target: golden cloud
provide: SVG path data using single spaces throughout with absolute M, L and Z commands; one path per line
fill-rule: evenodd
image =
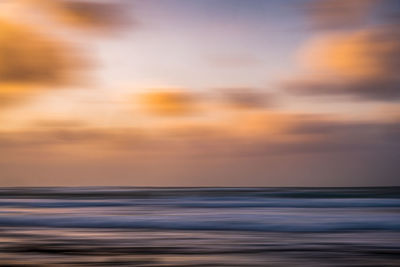
M 51 37 L 41 33 L 27 25 L 0 20 L 0 104 L 14 103 L 19 101 L 40 88 L 49 87 L 53 88 L 59 86 L 65 85 L 77 81 L 77 72 L 83 64 L 83 60 L 69 47 L 64 43 L 57 40 Z
M 312 70 L 325 74 L 329 74 L 358 79 L 361 78 L 367 78 L 385 75 L 389 72 L 394 71 L 387 67 L 387 55 L 398 53 L 399 44 L 397 39 L 380 40 L 375 37 L 377 33 L 368 31 L 355 32 L 344 34 L 335 34 L 320 36 L 307 43 L 305 48 L 301 53 L 301 57 L 304 63 L 309 66 Z
M 195 111 L 195 98 L 190 94 L 186 92 L 178 90 L 166 90 L 162 91 L 156 91 L 145 93 L 140 96 L 140 100 L 142 104 L 148 112 L 155 115 L 166 116 L 181 116 L 190 114 Z
M 397 71 L 400 66 L 400 36 L 398 16 L 398 9 L 396 1 L 387 0 L 351 0 L 347 1 L 333 0 L 311 1 L 307 6 L 308 12 L 308 18 L 320 28 L 335 30 L 321 33 L 319 31 L 316 37 L 311 38 L 300 51 L 300 61 L 308 68 L 306 73 L 297 78 L 293 79 L 284 85 L 291 92 L 302 95 L 349 96 L 360 99 L 371 100 L 390 101 L 400 99 L 400 79 Z
M 133 128 L 96 128 L 82 124 L 78 121 L 54 121 L 38 124 L 26 129 L 11 131 L 0 131 L 0 147 L 11 151 L 44 149 L 58 153 L 80 151 L 89 157 L 95 151 L 107 156 L 112 156 L 119 153 L 157 153 L 161 154 L 178 153 L 206 153 L 210 155 L 224 153 L 240 156 L 241 151 L 270 154 L 270 152 L 289 153 L 293 152 L 300 153 L 311 151 L 329 151 L 337 149 L 336 144 L 342 150 L 366 147 L 387 143 L 389 147 L 399 140 L 399 119 L 383 121 L 362 121 L 346 120 L 340 117 L 321 115 L 312 115 L 289 113 L 259 113 L 251 114 L 220 124 L 177 125 L 173 127 L 161 128 L 157 131 Z M 207 147 L 206 152 L 203 147 Z
M 0 82 L 20 83 L 57 84 L 63 84 L 70 80 L 70 73 L 71 69 L 77 66 L 76 58 L 68 49 L 64 44 L 53 39 L 38 32 L 34 29 L 26 25 L 13 23 L 5 21 L 0 21 Z
M 292 92 L 301 94 L 322 95 L 348 95 L 366 99 L 387 100 L 391 100 L 400 98 L 400 79 L 397 73 L 400 60 L 400 34 L 396 25 L 386 25 L 378 28 L 339 34 L 326 34 L 316 38 L 306 44 L 305 48 L 301 50 L 300 55 L 301 60 L 309 68 L 310 74 L 293 80 L 286 85 Z

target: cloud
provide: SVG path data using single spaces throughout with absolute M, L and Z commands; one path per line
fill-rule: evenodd
M 353 99 L 375 101 L 398 101 L 400 98 L 399 80 L 388 80 L 384 79 L 376 80 L 369 80 L 354 82 L 341 81 L 336 79 L 328 80 L 303 80 L 305 79 L 288 82 L 284 86 L 287 91 L 296 95 L 315 96 L 323 96 L 327 97 L 338 96 L 343 96 L 352 97 Z
M 224 89 L 220 89 L 218 90 L 221 96 L 221 101 L 234 108 L 243 109 L 252 109 L 270 107 L 274 104 L 274 98 L 272 94 L 264 92 L 260 90 L 248 88 L 226 88 Z
M 345 28 L 352 26 L 357 26 L 366 22 L 369 17 L 370 13 L 374 7 L 380 0 L 313 0 L 304 4 L 304 9 L 308 16 L 312 25 L 318 29 Z
M 333 186 L 398 184 L 399 129 L 400 121 L 396 120 L 378 121 L 351 121 L 332 116 L 287 114 L 265 114 L 264 122 L 258 114 L 258 128 L 266 127 L 262 135 L 256 132 L 245 135 L 237 134 L 238 127 L 220 127 L 220 124 L 187 128 L 182 127 L 162 129 L 155 131 L 130 128 L 96 128 L 60 122 L 53 122 L 24 130 L 0 132 L 0 148 L 6 157 L 0 158 L 0 166 L 3 170 L 1 184 L 6 185 L 56 185 L 185 185 L 190 186 L 203 185 L 260 186 L 329 185 Z M 285 125 L 274 131 L 268 129 L 283 120 Z M 236 123 L 247 124 L 247 120 Z
M 0 84 L 0 108 L 2 108 L 16 105 L 22 103 L 28 98 L 33 95 L 36 90 L 37 89 L 33 86 L 29 86 L 25 84 L 24 85 L 16 84 Z
M 33 28 L 27 25 L 1 20 L 0 21 L 0 106 L 5 106 L 20 102 L 44 88 L 54 88 L 74 83 L 78 80 L 78 74 L 85 63 L 81 57 L 77 55 L 76 51 L 64 43 L 40 32 Z
M 398 142 L 400 121 L 396 118 L 392 118 L 385 121 L 361 121 L 347 120 L 334 116 L 271 112 L 261 112 L 259 113 L 249 113 L 234 120 L 214 124 L 194 123 L 189 124 L 177 122 L 175 126 L 171 125 L 160 127 L 156 130 L 141 128 L 98 128 L 90 126 L 81 121 L 65 120 L 40 121 L 25 130 L 5 131 L 0 132 L 0 138 L 2 146 L 16 146 L 24 148 L 38 145 L 56 149 L 58 145 L 85 145 L 90 144 L 102 148 L 112 148 L 118 150 L 137 148 L 144 149 L 158 147 L 159 151 L 170 152 L 171 145 L 175 146 L 176 150 L 188 148 L 187 144 L 191 144 L 189 152 L 203 151 L 202 146 L 206 144 L 213 149 L 206 152 L 211 155 L 219 153 L 218 149 L 224 147 L 233 154 L 239 155 L 242 149 L 258 151 L 264 150 L 267 154 L 272 151 L 285 153 L 288 151 L 302 153 L 317 147 L 328 152 L 335 147 L 328 144 L 342 144 L 341 148 L 344 152 L 348 148 L 373 146 L 378 144 Z
M 127 25 L 131 22 L 128 15 L 127 10 L 129 10 L 128 1 L 122 0 L 91 1 L 83 0 L 37 0 L 32 3 L 42 8 L 42 10 L 46 11 L 57 20 L 68 26 L 71 26 L 80 29 L 107 31 L 107 32 L 118 29 Z
M 369 27 L 372 25 L 383 25 L 389 23 L 398 23 L 400 16 L 400 5 L 398 0 L 326 0 L 313 0 L 305 3 L 302 8 L 314 29 L 323 31 L 330 30 L 345 30 Z
M 35 120 L 32 126 L 35 128 L 53 129 L 57 128 L 66 129 L 64 128 L 71 129 L 83 128 L 89 125 L 85 122 L 80 120 L 69 119 L 59 120 L 61 119 L 45 120 L 41 119 L 43 120 Z
M 290 79 L 284 83 L 283 87 L 291 93 L 298 95 L 320 96 L 329 97 L 333 96 L 348 97 L 359 100 L 396 101 L 400 100 L 400 79 L 397 73 L 400 63 L 400 26 L 399 22 L 400 8 L 398 1 L 388 0 L 351 0 L 347 1 L 333 0 L 323 0 L 319 1 L 311 1 L 306 7 L 308 18 L 319 30 L 315 36 L 308 40 L 299 52 L 299 56 L 304 72 L 296 77 Z
M 140 101 L 142 105 L 148 113 L 155 115 L 162 116 L 180 116 L 189 115 L 193 113 L 196 109 L 195 100 L 196 102 L 195 96 L 187 92 L 180 90 L 170 90 L 162 90 L 147 92 L 140 96 Z
M 26 25 L 3 21 L 0 21 L 0 83 L 21 83 L 54 85 L 63 84 L 71 81 L 71 70 L 78 65 L 77 59 L 65 44 L 53 39 L 49 36 L 40 33 L 31 27 Z
M 397 73 L 400 63 L 400 32 L 397 25 L 387 26 L 383 27 L 341 34 L 336 33 L 323 35 L 309 42 L 301 52 L 301 58 L 307 65 L 309 74 L 299 78 L 287 82 L 284 87 L 292 93 L 302 95 L 317 95 L 324 96 L 336 95 L 349 96 L 360 99 L 369 100 L 387 100 L 391 101 L 400 99 L 400 78 Z

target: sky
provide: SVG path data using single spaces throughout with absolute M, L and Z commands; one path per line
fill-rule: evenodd
M 0 186 L 315 186 L 387 186 L 400 185 L 400 75 L 400 2 L 395 0 L 148 0 L 1 0 L 0 5 Z

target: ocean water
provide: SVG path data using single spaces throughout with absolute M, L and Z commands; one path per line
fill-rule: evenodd
M 124 187 L 54 187 L 50 188 L 0 188 L 0 266 L 400 266 L 400 187 L 338 188 L 146 188 Z

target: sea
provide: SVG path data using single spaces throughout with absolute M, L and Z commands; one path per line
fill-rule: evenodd
M 164 188 L 142 187 L 19 187 L 17 188 L 0 188 L 0 266 L 197 266 L 400 266 L 400 187 L 303 188 L 299 187 L 236 188 L 228 187 Z

